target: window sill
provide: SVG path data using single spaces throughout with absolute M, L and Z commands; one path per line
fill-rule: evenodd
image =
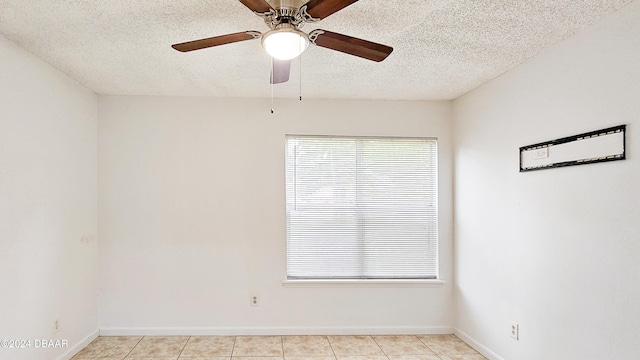
M 303 280 L 290 280 L 286 279 L 282 281 L 283 287 L 376 287 L 380 288 L 387 287 L 414 288 L 412 287 L 442 287 L 446 282 L 443 280 L 405 280 L 401 279 L 377 280 L 343 280 L 339 279 Z

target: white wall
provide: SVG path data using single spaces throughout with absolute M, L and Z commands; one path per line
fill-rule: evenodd
M 0 35 L 0 339 L 18 339 L 31 340 L 31 349 L 0 349 L 0 357 L 4 359 L 53 359 L 64 356 L 89 336 L 95 335 L 98 328 L 97 205 L 97 96 Z M 68 340 L 69 348 L 36 348 L 36 339 Z M 54 319 L 60 319 L 60 330 L 53 335 Z
M 108 334 L 249 334 L 396 332 L 434 332 L 451 330 L 453 323 L 452 300 L 451 165 L 450 102 L 302 101 L 276 100 L 276 113 L 271 116 L 269 100 L 103 96 L 99 101 L 99 220 L 101 248 L 101 333 Z M 283 287 L 282 281 L 285 277 L 284 142 L 286 133 L 299 134 L 438 136 L 440 149 L 441 270 L 445 285 L 432 287 Z M 260 307 L 249 307 L 249 296 L 254 293 L 260 296 Z
M 640 353 L 640 215 L 640 148 L 637 141 L 640 136 L 640 2 L 636 1 L 618 13 L 537 56 L 530 61 L 454 102 L 455 198 L 456 309 L 458 334 L 484 348 L 494 359 L 633 359 Z M 627 143 L 627 160 L 523 173 L 518 172 L 518 147 L 620 124 L 628 124 Z M 510 321 L 520 322 L 520 342 L 510 338 Z

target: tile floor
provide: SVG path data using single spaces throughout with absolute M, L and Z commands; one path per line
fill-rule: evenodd
M 453 335 L 390 335 L 383 336 L 227 336 L 115 337 L 99 337 L 77 354 L 72 360 L 152 360 L 299 360 L 482 360 L 487 359 Z

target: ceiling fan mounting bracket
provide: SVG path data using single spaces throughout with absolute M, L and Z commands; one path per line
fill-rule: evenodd
M 317 29 L 312 31 L 308 34 L 309 42 L 314 44 L 315 45 L 316 45 L 316 41 L 319 35 L 321 35 L 325 33 L 325 31 L 323 30 Z
M 262 33 L 261 33 L 257 31 L 247 31 L 246 33 L 249 35 L 253 36 L 254 39 L 258 39 L 258 38 L 262 37 Z
M 273 9 L 269 9 L 269 11 L 263 12 L 254 11 L 254 14 L 265 19 L 265 23 L 267 20 L 267 19 L 274 18 L 278 16 L 277 10 Z
M 296 15 L 296 19 L 299 19 L 300 22 L 307 22 L 311 23 L 312 22 L 316 22 L 322 20 L 319 18 L 315 18 L 308 14 L 307 10 L 307 6 L 306 4 L 302 6 L 301 6 L 298 11 Z

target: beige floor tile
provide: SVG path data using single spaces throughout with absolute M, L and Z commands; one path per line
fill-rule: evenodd
M 142 338 L 143 337 L 98 337 L 73 357 L 74 360 L 93 359 L 124 359 Z
M 485 360 L 487 359 L 454 335 L 437 335 L 401 336 L 389 335 L 387 336 L 251 336 L 230 337 L 216 336 L 186 337 L 99 337 L 73 357 L 73 360 L 206 360 L 392 360 Z M 410 354 L 419 351 L 425 351 L 424 353 Z M 431 349 L 438 355 L 432 354 Z
M 439 358 L 442 360 L 486 360 L 486 357 L 478 353 L 475 354 L 454 355 L 449 356 L 445 355 L 444 355 Z
M 141 336 L 101 336 L 97 338 L 91 343 L 102 344 L 114 346 L 130 346 L 132 349 L 143 337 Z
M 174 336 L 169 337 L 144 337 L 133 349 L 127 358 L 127 360 L 137 358 L 147 358 L 151 357 L 160 358 L 170 358 L 177 359 L 190 337 Z
M 445 356 L 468 355 L 480 355 L 475 350 L 454 335 L 423 335 L 418 338 L 423 342 L 437 355 L 441 357 Z
M 233 350 L 233 358 L 240 357 L 252 357 L 283 356 L 282 341 L 281 336 L 237 336 Z
M 374 336 L 373 338 L 387 356 L 392 355 L 435 355 L 426 345 L 415 336 L 399 336 Z
M 334 353 L 338 358 L 354 356 L 369 356 L 372 360 L 374 356 L 384 356 L 384 354 L 380 348 L 376 343 L 371 336 L 329 336 L 328 339 Z
M 235 337 L 213 336 L 198 336 L 196 337 L 191 337 L 188 341 L 181 353 L 181 357 L 212 357 L 216 356 L 221 357 L 231 357 L 235 339 Z
M 287 359 L 292 356 L 333 356 L 333 351 L 326 336 L 282 336 L 284 354 Z
M 117 359 L 122 360 L 130 351 L 130 349 L 117 349 L 106 347 L 101 347 L 94 346 L 90 347 L 86 347 L 76 354 L 71 360 L 82 360 L 105 359 L 107 358 L 112 359 Z

